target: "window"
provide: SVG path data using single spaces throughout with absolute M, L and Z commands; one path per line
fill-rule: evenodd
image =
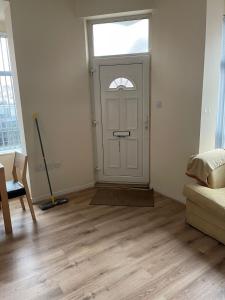
M 131 90 L 135 89 L 135 87 L 133 83 L 129 79 L 120 77 L 121 78 L 118 78 L 112 81 L 109 87 L 110 90 L 121 89 L 127 89 Z
M 216 137 L 216 148 L 225 148 L 225 16 L 223 19 L 223 31 L 222 50 L 221 70 L 220 90 L 220 94 L 219 105 L 217 120 Z
M 14 150 L 20 148 L 21 144 L 20 139 L 19 129 L 17 115 L 15 97 L 14 89 L 13 84 L 13 77 L 10 60 L 7 36 L 1 34 L 0 39 L 0 152 L 10 150 Z
M 109 23 L 93 24 L 93 36 L 94 52 L 94 56 L 104 56 L 117 55 L 128 54 L 147 53 L 149 50 L 149 19 L 138 19 L 140 20 L 118 21 Z

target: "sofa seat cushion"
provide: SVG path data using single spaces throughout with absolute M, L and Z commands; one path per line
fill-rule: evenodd
M 184 194 L 187 198 L 200 207 L 204 209 L 210 210 L 212 213 L 216 213 L 217 215 L 225 218 L 225 188 L 215 189 L 211 189 L 207 187 L 202 186 L 198 184 L 190 184 L 185 186 L 184 190 Z

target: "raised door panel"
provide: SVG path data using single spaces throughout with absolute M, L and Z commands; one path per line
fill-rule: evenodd
M 106 99 L 106 117 L 107 115 L 106 121 L 107 125 L 107 129 L 112 130 L 119 130 L 120 126 L 120 103 L 119 99 Z
M 110 139 L 112 140 L 108 140 L 108 167 L 111 168 L 119 168 L 121 167 L 120 150 L 120 141 L 115 139 Z
M 136 130 L 138 126 L 138 103 L 137 98 L 127 98 L 129 99 L 125 99 L 126 111 L 126 128 L 132 130 Z
M 137 170 L 138 168 L 138 141 L 135 139 L 130 139 L 126 141 L 126 160 L 126 168 L 129 169 L 133 169 Z

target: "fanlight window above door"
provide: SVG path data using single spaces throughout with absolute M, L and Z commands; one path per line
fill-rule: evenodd
M 120 78 L 116 78 L 116 79 L 112 81 L 109 87 L 110 90 L 115 90 L 124 89 L 135 90 L 135 86 L 133 82 L 127 78 L 121 77 Z

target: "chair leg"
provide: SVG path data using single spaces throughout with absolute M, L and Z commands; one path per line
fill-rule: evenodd
M 30 195 L 29 189 L 27 185 L 24 186 L 25 188 L 27 201 L 29 206 L 33 221 L 36 222 L 36 218 L 34 210 L 32 201 Z
M 2 210 L 4 222 L 5 230 L 6 234 L 11 234 L 12 232 L 12 228 L 11 217 L 9 208 L 8 199 L 2 199 Z
M 24 202 L 23 197 L 20 197 L 20 200 L 21 206 L 24 212 L 26 210 Z

